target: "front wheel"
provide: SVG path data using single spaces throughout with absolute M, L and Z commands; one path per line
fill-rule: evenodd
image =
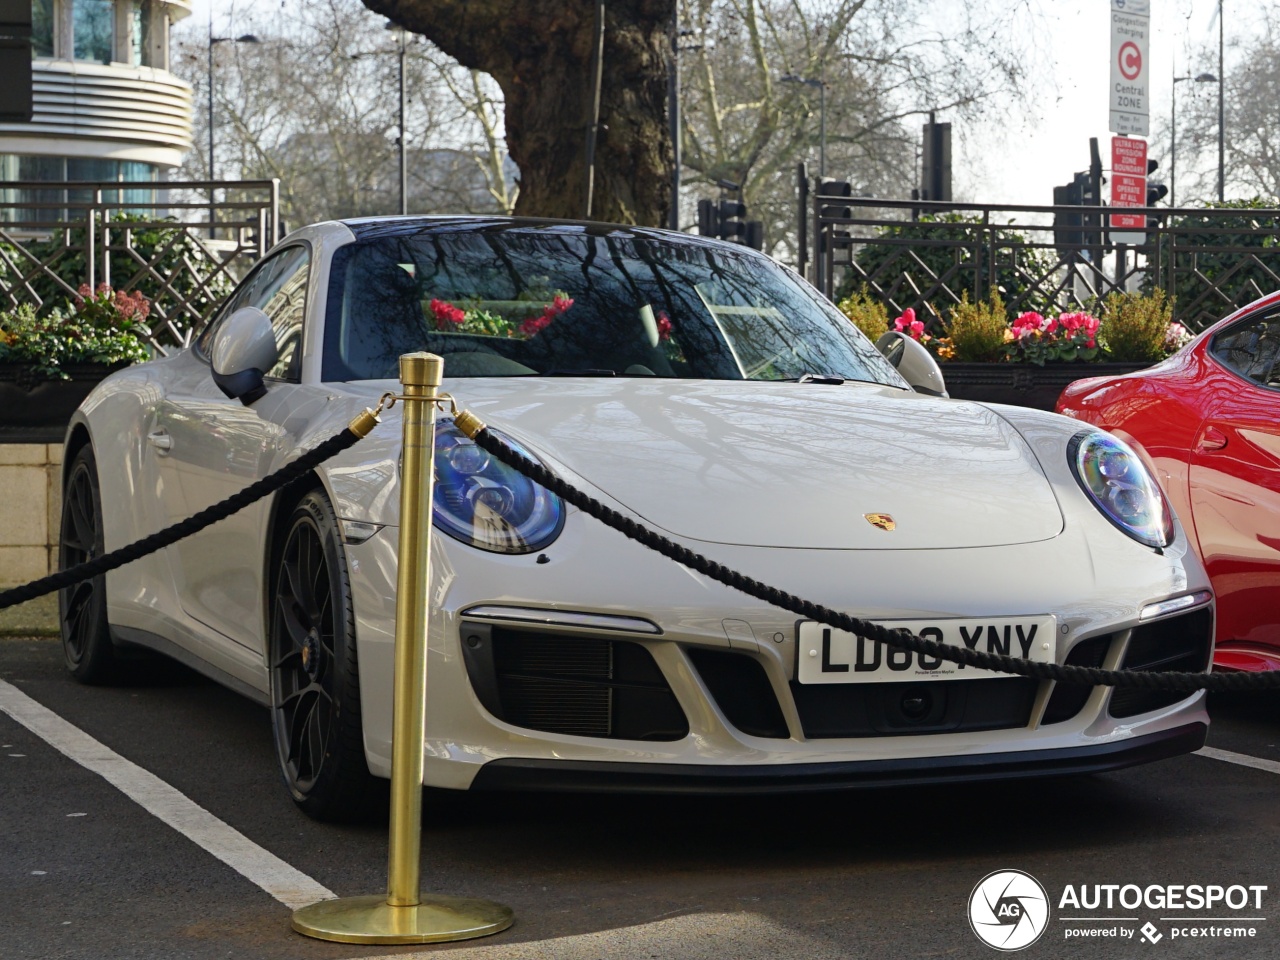
M 333 509 L 326 495 L 318 490 L 306 494 L 291 513 L 276 564 L 271 596 L 269 646 L 274 740 L 283 776 L 294 800 L 311 818 L 338 821 L 364 818 L 381 792 L 366 765 L 363 745 L 354 620 L 347 569 Z
M 111 681 L 116 676 L 116 657 L 107 622 L 105 575 L 100 575 L 59 590 L 59 620 L 66 666 L 75 679 L 87 685 Z M 104 551 L 103 520 L 99 482 L 92 448 L 86 445 L 77 452 L 72 460 L 63 492 L 59 546 L 59 569 L 64 570 L 100 556 Z

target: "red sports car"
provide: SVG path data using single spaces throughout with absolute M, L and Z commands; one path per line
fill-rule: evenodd
M 1271 294 L 1237 311 L 1203 333 L 1168 360 L 1132 375 L 1080 380 L 1067 387 L 1058 401 L 1057 411 L 1107 429 L 1132 445 L 1151 464 L 1193 543 L 1197 543 L 1217 596 L 1216 667 L 1253 671 L 1280 669 L 1280 293 Z

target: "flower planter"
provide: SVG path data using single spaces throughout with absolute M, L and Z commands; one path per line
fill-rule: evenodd
M 34 372 L 26 364 L 0 364 L 0 443 L 61 443 L 71 416 L 90 391 L 106 376 L 126 365 L 80 364 L 64 365 L 63 370 L 72 378 L 68 380 L 48 379 Z
M 1069 384 L 1079 379 L 1127 374 L 1150 367 L 1150 363 L 1104 363 L 1090 362 L 1052 363 L 1042 366 L 1026 363 L 974 363 L 942 362 L 940 368 L 949 394 L 952 398 L 1008 404 L 1052 411 L 1061 392 Z

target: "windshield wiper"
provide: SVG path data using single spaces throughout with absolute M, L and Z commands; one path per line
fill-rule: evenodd
M 837 375 L 824 373 L 806 373 L 797 378 L 791 378 L 790 382 L 840 385 L 846 383 L 846 378 Z
M 594 368 L 581 368 L 577 369 L 567 368 L 558 368 L 543 372 L 540 376 L 586 377 L 616 377 L 617 373 L 614 369 Z

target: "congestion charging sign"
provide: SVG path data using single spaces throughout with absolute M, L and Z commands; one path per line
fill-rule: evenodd
M 1111 0 L 1110 131 L 1117 134 L 1147 136 L 1149 132 L 1148 43 L 1150 32 L 1150 0 Z
M 1146 207 L 1147 142 L 1141 139 L 1117 136 L 1112 138 L 1111 177 L 1111 207 Z M 1110 214 L 1110 239 L 1113 243 L 1136 245 L 1146 243 L 1146 214 Z

